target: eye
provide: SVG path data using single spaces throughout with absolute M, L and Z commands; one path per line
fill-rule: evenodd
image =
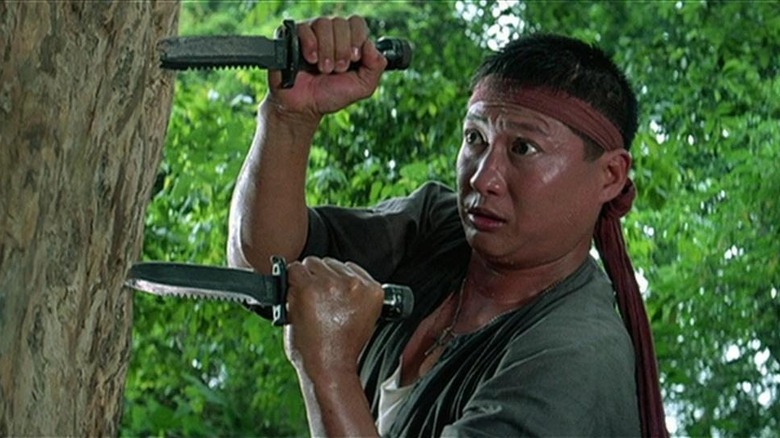
M 539 148 L 532 143 L 523 139 L 516 139 L 513 143 L 511 149 L 513 153 L 524 156 L 531 155 L 539 152 Z
M 469 145 L 478 145 L 484 143 L 484 139 L 482 135 L 478 130 L 474 129 L 466 129 L 463 134 L 464 142 Z

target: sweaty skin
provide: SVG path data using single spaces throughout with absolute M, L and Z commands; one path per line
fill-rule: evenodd
M 575 271 L 588 254 L 593 227 L 601 204 L 613 198 L 624 186 L 629 160 L 618 151 L 605 153 L 595 161 L 585 162 L 583 141 L 564 125 L 554 119 L 506 102 L 471 102 L 464 124 L 464 138 L 457 165 L 460 216 L 473 252 L 463 289 L 462 306 L 453 331 L 464 334 L 482 327 L 495 316 L 522 305 L 526 300 Z M 230 213 L 228 263 L 268 273 L 271 254 L 297 260 L 307 239 L 308 219 L 305 198 L 305 177 L 311 141 L 322 118 L 374 93 L 387 62 L 369 41 L 366 23 L 361 17 L 321 18 L 297 25 L 304 59 L 319 66 L 319 74 L 300 72 L 292 89 L 281 90 L 279 72 L 269 72 L 269 92 L 259 107 L 257 132 L 236 186 Z M 329 259 L 310 258 L 288 265 L 290 325 L 285 328 L 286 351 L 299 376 L 312 435 L 377 436 L 377 431 L 357 373 L 358 356 L 373 332 L 381 308 L 382 292 L 378 284 L 358 266 Z M 422 363 L 433 336 L 451 324 L 455 300 L 449 300 L 417 328 L 403 354 L 403 382 L 412 382 L 425 373 L 436 355 Z M 359 70 L 346 70 L 350 62 L 360 62 Z
M 305 178 L 311 142 L 322 117 L 371 95 L 376 88 L 387 61 L 368 39 L 368 28 L 363 18 L 355 16 L 347 18 L 320 18 L 296 25 L 304 59 L 319 66 L 319 73 L 298 72 L 294 88 L 280 89 L 281 77 L 280 72 L 268 72 L 269 91 L 259 107 L 256 134 L 236 184 L 229 219 L 228 260 L 231 266 L 249 267 L 261 272 L 270 272 L 270 256 L 279 255 L 289 260 L 297 259 L 307 239 L 308 219 L 305 198 Z M 365 436 L 377 434 L 356 370 L 357 356 L 372 332 L 379 313 L 371 309 L 381 307 L 382 297 L 376 294 L 377 286 L 374 281 L 354 281 L 358 268 L 327 261 L 313 259 L 302 263 L 291 263 L 288 268 L 290 325 L 286 329 L 288 355 L 298 374 L 313 436 L 334 435 Z M 360 64 L 357 70 L 346 70 L 352 61 Z M 345 278 L 350 279 L 348 288 L 341 287 Z M 358 294 L 371 302 L 353 298 Z M 333 318 L 335 307 L 339 313 Z
M 520 306 L 553 284 L 575 271 L 587 257 L 595 223 L 601 204 L 615 197 L 624 184 L 630 161 L 627 155 L 618 151 L 606 154 L 594 161 L 584 160 L 584 142 L 572 130 L 558 120 L 514 104 L 500 101 L 476 101 L 469 104 L 463 125 L 463 142 L 457 160 L 459 209 L 466 237 L 473 250 L 463 290 L 463 303 L 458 319 L 452 328 L 455 333 L 469 333 L 482 327 L 496 316 Z M 453 299 L 447 301 L 420 324 L 403 353 L 401 384 L 410 384 L 428 371 L 441 353 L 424 354 L 437 334 L 449 327 L 454 313 Z
M 599 181 L 595 177 L 599 163 L 584 161 L 584 145 L 581 139 L 562 123 L 545 115 L 508 103 L 478 101 L 469 106 L 464 122 L 464 141 L 458 157 L 458 172 L 460 212 L 467 238 L 474 248 L 493 263 L 520 268 L 527 268 L 548 263 L 579 250 L 576 258 L 585 260 L 582 248 L 591 246 L 592 226 L 599 211 Z
M 268 274 L 271 268 L 269 260 L 272 255 L 280 255 L 289 260 L 297 259 L 305 243 L 308 225 L 305 197 L 305 178 L 311 142 L 322 117 L 345 107 L 372 94 L 378 84 L 387 62 L 368 39 L 368 27 L 361 17 L 348 18 L 320 18 L 297 25 L 302 52 L 307 62 L 319 64 L 320 74 L 298 73 L 294 88 L 280 89 L 281 73 L 272 71 L 268 75 L 269 91 L 258 108 L 257 129 L 249 152 L 239 175 L 231 204 L 227 254 L 231 266 L 249 267 Z M 360 62 L 360 69 L 338 73 L 348 62 Z
M 299 366 L 308 373 L 325 372 L 357 372 L 357 363 L 361 350 L 373 331 L 373 327 L 381 312 L 383 293 L 381 285 L 372 279 L 364 270 L 354 263 L 343 263 L 331 258 L 308 257 L 301 262 L 293 262 L 288 265 L 288 282 L 289 286 L 288 305 L 290 312 L 290 328 L 286 331 L 287 350 L 294 365 Z M 317 324 L 307 325 L 301 322 L 316 321 Z M 362 318 L 361 314 L 369 315 Z

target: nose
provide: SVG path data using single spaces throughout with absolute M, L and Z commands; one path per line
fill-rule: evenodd
M 469 181 L 472 188 L 482 195 L 501 195 L 505 193 L 506 189 L 505 171 L 506 165 L 504 158 L 501 153 L 499 148 L 492 145 L 485 149 L 483 153 L 479 156 L 475 173 L 471 177 Z

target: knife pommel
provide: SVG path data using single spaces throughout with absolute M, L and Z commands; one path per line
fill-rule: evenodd
M 407 318 L 412 312 L 414 304 L 414 297 L 411 289 L 406 286 L 391 284 L 383 284 L 382 288 L 384 292 L 384 297 L 383 306 L 381 314 L 382 318 L 388 320 L 397 320 Z
M 412 48 L 409 42 L 405 39 L 382 37 L 376 43 L 376 47 L 379 52 L 383 54 L 388 61 L 386 70 L 402 70 L 407 68 L 410 66 L 412 58 Z

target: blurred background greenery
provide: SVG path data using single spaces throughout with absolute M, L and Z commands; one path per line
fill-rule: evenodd
M 213 1 L 183 2 L 179 34 L 271 34 L 284 18 L 299 20 L 323 14 L 366 15 L 373 34 L 408 38 L 416 49 L 411 69 L 386 74 L 380 89 L 370 99 L 325 119 L 311 154 L 307 197 L 310 204 L 368 205 L 386 197 L 406 194 L 428 178 L 454 184 L 454 163 L 471 72 L 485 54 L 513 36 L 541 31 L 567 34 L 600 45 L 628 72 L 641 103 L 640 131 L 632 150 L 635 161 L 633 177 L 640 194 L 624 226 L 653 327 L 670 432 L 686 436 L 774 436 L 780 428 L 780 313 L 779 234 L 780 83 L 777 60 L 780 50 L 780 12 L 775 2 L 672 2 L 364 1 Z M 130 369 L 127 377 L 122 436 L 295 436 L 307 434 L 304 410 L 294 373 L 283 357 L 281 331 L 234 304 L 169 301 L 137 293 Z M 162 165 L 146 220 L 143 259 L 224 265 L 228 206 L 235 179 L 253 135 L 255 109 L 265 92 L 265 72 L 257 70 L 179 72 Z

